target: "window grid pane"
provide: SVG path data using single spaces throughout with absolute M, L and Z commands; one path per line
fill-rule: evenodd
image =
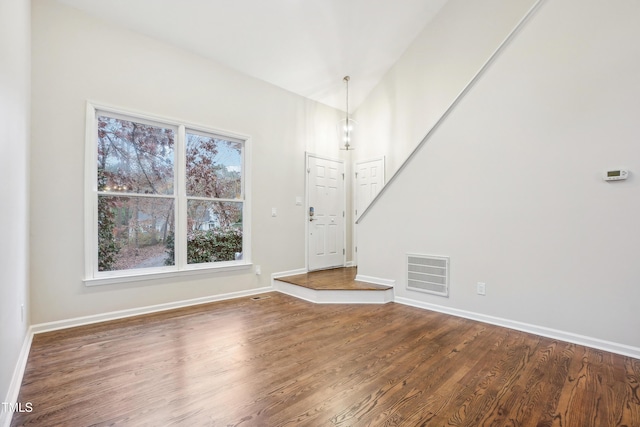
M 174 211 L 174 200 L 165 198 L 98 196 L 98 231 L 99 271 L 110 271 L 169 266 L 175 264 L 174 256 L 170 249 L 175 226 Z
M 98 177 L 98 190 L 103 192 L 155 194 L 172 195 L 174 191 L 174 156 L 175 134 L 174 129 L 154 126 L 101 115 L 97 117 L 98 133 Z
M 139 119 L 119 112 L 95 110 L 95 143 L 96 185 L 93 189 L 98 215 L 94 244 L 97 251 L 97 265 L 93 263 L 93 273 L 114 273 L 125 278 L 129 270 L 136 274 L 145 269 L 160 271 L 182 270 L 192 265 L 243 260 L 244 158 L 244 141 L 214 133 L 187 130 L 181 125 L 165 123 L 157 119 Z
M 204 197 L 214 199 L 242 199 L 242 144 L 238 142 L 227 140 L 217 136 L 191 133 L 187 132 L 186 137 L 186 196 Z
M 187 203 L 187 264 L 195 264 L 240 260 L 243 256 L 242 244 L 243 240 L 243 227 L 242 220 L 243 202 L 228 202 L 197 200 L 190 199 Z

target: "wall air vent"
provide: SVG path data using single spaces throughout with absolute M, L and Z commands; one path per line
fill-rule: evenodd
M 407 254 L 407 290 L 418 291 L 440 296 L 448 297 L 449 289 L 449 258 L 436 256 L 425 255 Z

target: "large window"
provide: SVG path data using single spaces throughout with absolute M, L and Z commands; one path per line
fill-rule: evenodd
M 247 265 L 249 252 L 248 229 L 243 221 L 247 218 L 246 181 L 246 139 L 177 122 L 88 106 L 86 231 L 87 237 L 87 281 L 92 284 L 124 277 L 145 277 L 175 272 Z

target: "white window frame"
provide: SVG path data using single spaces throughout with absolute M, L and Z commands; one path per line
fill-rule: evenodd
M 202 274 L 210 274 L 225 271 L 251 268 L 251 207 L 250 202 L 251 140 L 249 136 L 190 123 L 184 121 L 161 117 L 88 101 L 86 108 L 85 163 L 85 273 L 84 282 L 86 286 L 92 286 Z M 169 266 L 109 271 L 98 271 L 98 226 L 97 149 L 97 117 L 100 112 L 125 119 L 175 129 L 176 135 L 174 166 L 174 195 L 154 195 L 154 197 L 174 198 L 175 202 L 175 265 Z M 187 264 L 187 207 L 185 158 L 186 132 L 211 134 L 221 138 L 242 143 L 241 163 L 242 171 L 242 186 L 240 199 L 219 200 L 243 203 L 243 238 L 242 245 L 243 255 L 241 260 L 194 264 Z

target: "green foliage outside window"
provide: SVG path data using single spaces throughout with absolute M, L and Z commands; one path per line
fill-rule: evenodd
M 235 260 L 236 253 L 242 252 L 242 230 L 234 227 L 230 227 L 204 231 L 200 230 L 190 231 L 187 236 L 187 263 L 192 264 Z M 172 265 L 175 255 L 174 236 L 172 232 L 166 239 L 166 246 L 167 258 L 164 263 L 167 265 Z
M 113 116 L 106 112 L 97 114 L 98 271 L 111 271 L 158 267 L 175 265 L 175 233 L 186 233 L 187 264 L 209 263 L 235 260 L 237 253 L 242 253 L 242 212 L 244 208 L 242 174 L 242 142 L 199 131 L 186 130 L 186 140 L 181 147 L 177 147 L 177 126 L 143 123 Z M 176 229 L 176 203 L 179 199 L 177 185 L 185 191 L 186 211 L 180 211 L 179 215 L 186 215 L 186 228 Z M 185 150 L 184 176 L 176 177 L 176 150 Z
M 98 198 L 98 259 L 99 263 L 98 267 L 99 271 L 110 271 L 117 259 L 120 248 L 114 235 L 113 230 L 115 226 L 115 218 L 111 208 L 112 203 L 108 200 L 103 198 Z M 104 185 L 105 178 L 103 174 L 99 174 L 98 180 L 100 185 Z

